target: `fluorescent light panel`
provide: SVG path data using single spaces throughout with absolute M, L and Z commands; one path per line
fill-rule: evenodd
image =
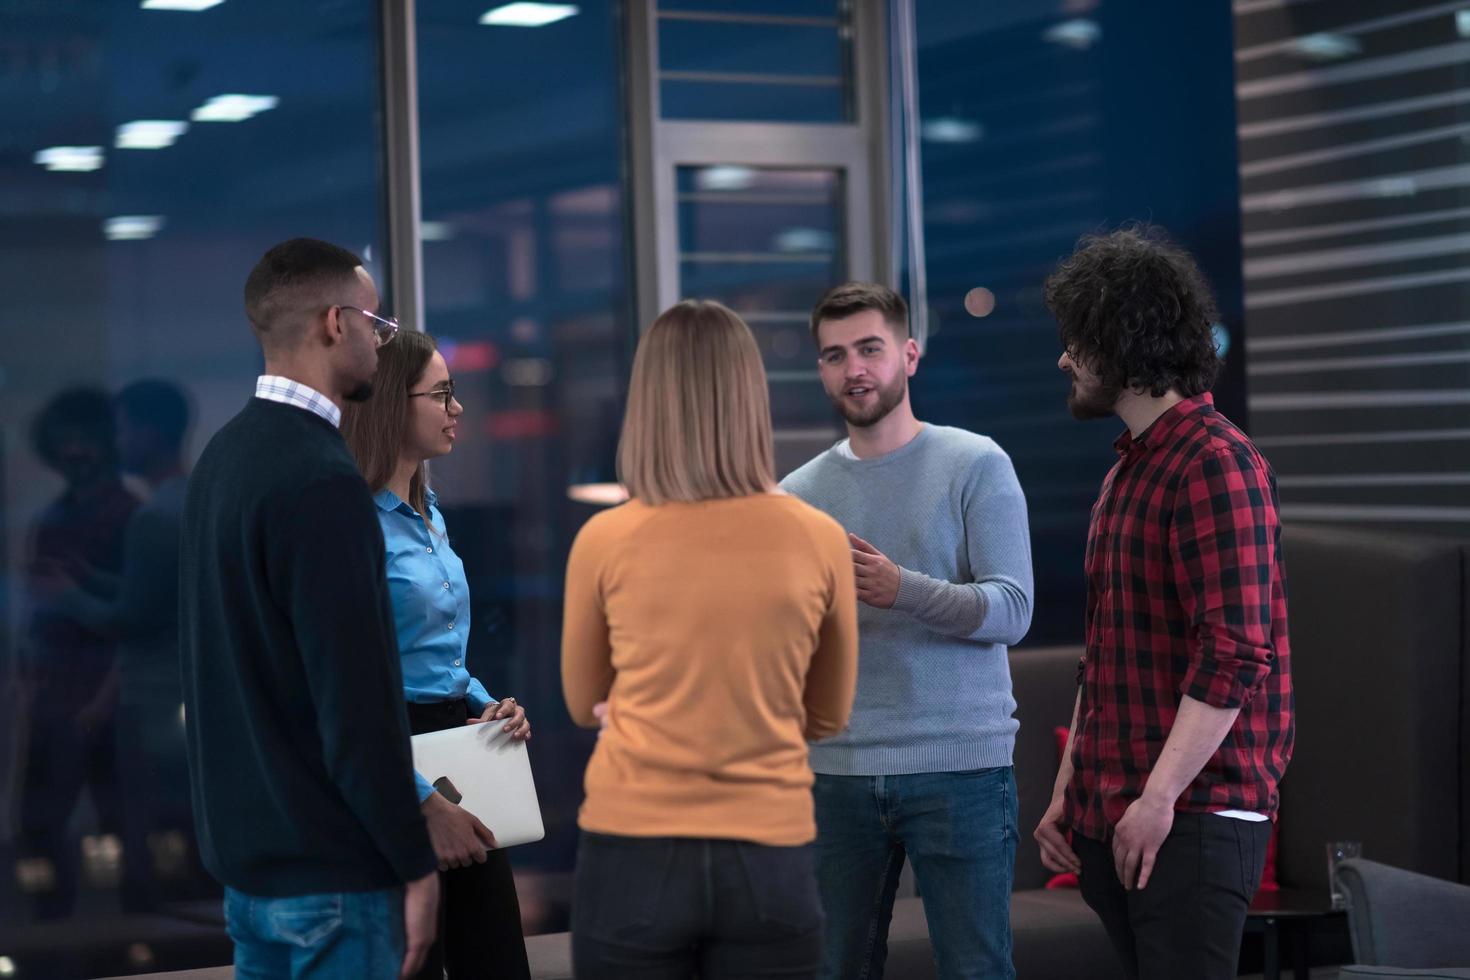
M 537 2 L 513 2 L 489 10 L 480 17 L 479 23 L 483 25 L 500 26 L 533 27 L 545 26 L 578 14 L 580 9 L 575 5 Z
M 221 4 L 225 0 L 142 0 L 141 9 L 167 10 L 193 12 L 199 12 Z
M 188 128 L 188 123 L 174 120 L 139 120 L 123 124 L 117 128 L 114 146 L 120 149 L 159 149 L 171 146 Z
M 225 94 L 211 98 L 191 113 L 191 120 L 198 122 L 238 122 L 246 120 L 262 112 L 275 108 L 279 103 L 279 97 L 241 94 Z
M 954 117 L 939 117 L 925 122 L 921 125 L 921 136 L 925 141 L 937 143 L 971 143 L 982 139 L 984 129 L 979 123 L 971 120 Z
M 48 171 L 59 172 L 85 172 L 99 170 L 104 164 L 103 148 L 99 146 L 56 146 L 37 151 L 33 158 L 35 163 L 45 166 Z
M 164 224 L 164 217 L 157 215 L 131 215 L 111 217 L 105 220 L 103 226 L 105 237 L 110 241 L 127 241 L 148 239 L 157 234 Z
M 714 165 L 697 170 L 695 178 L 696 186 L 702 191 L 736 191 L 748 189 L 755 184 L 757 175 L 755 170 L 749 167 L 737 165 Z
M 1101 38 L 1101 28 L 1094 20 L 1083 18 L 1078 18 L 1057 24 L 1047 29 L 1043 34 L 1043 40 L 1078 50 L 1086 50 Z

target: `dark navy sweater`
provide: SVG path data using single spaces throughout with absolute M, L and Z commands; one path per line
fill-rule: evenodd
M 255 398 L 213 437 L 191 475 L 181 524 L 180 639 L 191 781 L 202 859 L 219 881 L 246 894 L 275 896 L 390 887 L 422 876 L 437 867 L 414 788 L 399 658 L 384 569 L 384 547 L 374 502 L 340 435 L 330 423 L 305 409 Z

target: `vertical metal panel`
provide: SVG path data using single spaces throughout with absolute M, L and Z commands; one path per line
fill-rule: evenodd
M 385 150 L 386 213 L 388 229 L 388 284 L 394 313 L 405 329 L 424 330 L 423 260 L 420 233 L 421 211 L 415 17 L 415 0 L 381 0 L 383 110 Z

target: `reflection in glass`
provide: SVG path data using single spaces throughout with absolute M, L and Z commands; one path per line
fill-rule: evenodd
M 852 39 L 851 6 L 839 0 L 804 0 L 794 3 L 711 4 L 694 0 L 657 0 L 660 113 L 666 119 L 725 121 L 816 122 L 847 122 L 853 119 Z
M 9 137 L 1 149 L 0 270 L 5 345 L 0 374 L 0 530 L 4 575 L 0 606 L 0 815 L 0 872 L 0 946 L 16 976 L 59 979 L 220 964 L 230 959 L 214 882 L 199 865 L 184 762 L 175 630 L 177 518 L 192 455 L 250 397 L 261 360 L 240 306 L 244 277 L 268 245 L 302 233 L 334 240 L 379 259 L 378 4 L 369 0 L 270 0 L 212 5 L 42 4 L 0 0 L 11 72 L 3 96 Z
M 782 474 L 829 443 L 836 432 L 835 416 L 817 381 L 815 353 L 809 333 L 809 311 L 826 290 L 847 279 L 844 183 L 841 171 L 828 168 L 756 168 L 732 165 L 679 167 L 676 176 L 681 295 L 719 300 L 737 312 L 747 321 L 760 346 L 771 382 L 773 422 L 777 444 L 778 469 Z
M 628 224 L 623 205 L 619 7 L 610 0 L 577 3 L 578 14 L 537 30 L 467 28 L 464 6 L 420 3 L 417 8 L 424 243 L 426 328 L 436 335 L 464 406 L 455 453 L 434 462 L 432 477 L 456 550 L 465 564 L 472 604 L 468 665 L 493 693 L 514 694 L 536 721 L 530 755 L 547 833 L 545 841 L 509 850 L 527 935 L 569 927 L 570 877 L 576 846 L 575 818 L 593 735 L 574 729 L 562 706 L 558 656 L 564 559 L 576 530 L 602 505 L 569 499 L 569 487 L 613 479 L 603 465 L 615 443 L 635 325 L 629 314 Z

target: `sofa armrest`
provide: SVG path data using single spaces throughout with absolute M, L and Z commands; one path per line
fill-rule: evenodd
M 1359 964 L 1405 968 L 1470 967 L 1470 933 L 1464 926 L 1470 919 L 1470 887 L 1364 860 L 1357 859 L 1341 862 L 1336 874 L 1348 897 L 1349 926 L 1355 958 Z

